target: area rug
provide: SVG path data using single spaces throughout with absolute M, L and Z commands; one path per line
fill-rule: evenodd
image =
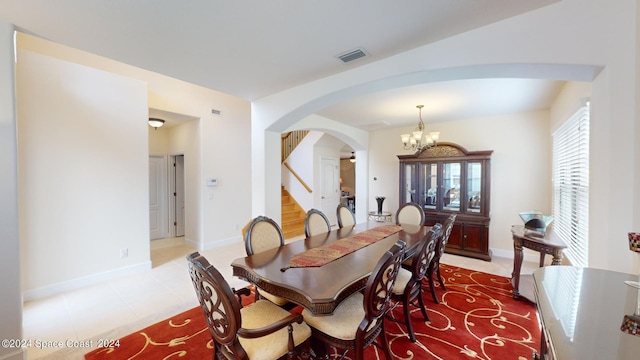
M 425 292 L 424 297 L 431 322 L 424 322 L 420 311 L 412 307 L 413 321 L 417 342 L 413 343 L 409 341 L 404 324 L 387 320 L 385 329 L 395 359 L 475 359 L 514 360 L 531 359 L 533 352 L 539 350 L 540 334 L 534 304 L 512 299 L 510 279 L 504 277 L 441 264 L 441 272 L 447 291 L 438 290 L 441 304 L 434 304 L 430 292 Z M 96 349 L 85 355 L 86 360 L 109 359 L 193 359 L 212 358 L 213 346 L 201 308 L 197 307 L 119 339 L 119 346 L 106 349 Z M 365 350 L 365 359 L 384 359 L 382 352 L 373 345 Z M 397 306 L 390 316 L 403 320 L 403 306 Z M 332 359 L 338 358 L 340 354 L 334 348 L 330 354 Z M 348 353 L 345 359 L 352 359 L 354 354 Z

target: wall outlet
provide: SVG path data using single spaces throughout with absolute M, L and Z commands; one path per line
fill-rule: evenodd
M 120 250 L 120 258 L 127 258 L 128 256 L 128 248 L 125 248 Z

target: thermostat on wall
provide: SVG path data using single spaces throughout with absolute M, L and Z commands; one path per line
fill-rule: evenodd
M 207 179 L 207 186 L 217 186 L 218 184 L 218 180 L 215 178 L 210 178 L 212 179 Z

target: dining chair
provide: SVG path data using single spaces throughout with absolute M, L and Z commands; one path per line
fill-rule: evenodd
M 325 214 L 319 210 L 312 208 L 307 212 L 305 217 L 304 224 L 305 237 L 308 237 L 320 234 L 329 232 L 331 230 L 331 226 L 329 220 Z
M 440 261 L 446 247 L 457 215 L 455 213 L 450 215 L 444 224 L 439 238 L 437 241 L 435 255 L 433 260 L 427 271 L 427 276 L 431 293 L 435 303 L 438 304 L 439 302 L 434 282 L 434 277 L 437 276 L 441 288 L 446 292 L 446 289 L 440 273 Z
M 337 208 L 337 214 L 338 224 L 339 228 L 349 227 L 353 227 L 355 224 L 355 215 L 347 205 L 343 204 L 339 204 Z
M 284 236 L 280 227 L 273 219 L 265 216 L 258 216 L 249 222 L 244 238 L 245 248 L 247 256 L 249 256 L 283 246 L 284 244 Z M 280 306 L 285 306 L 290 302 L 285 299 L 276 296 L 256 286 L 256 299 L 263 297 Z
M 242 306 L 241 296 L 250 294 L 249 289 L 245 288 L 236 291 L 232 289 L 217 269 L 211 265 L 205 257 L 201 256 L 197 251 L 187 256 L 191 279 L 200 304 L 204 313 L 208 329 L 214 343 L 214 359 L 278 359 L 283 358 L 292 359 L 297 352 L 308 352 L 309 339 L 311 335 L 311 329 L 303 321 L 303 316 L 285 310 L 266 300 L 259 300 L 247 306 Z
M 384 330 L 385 318 L 389 309 L 391 292 L 404 255 L 405 243 L 399 240 L 394 246 L 381 257 L 368 279 L 363 293 L 357 292 L 343 300 L 330 316 L 316 316 L 306 309 L 302 311 L 303 318 L 312 330 L 312 338 L 324 342 L 327 354 L 330 346 L 344 350 L 342 359 L 350 349 L 354 351 L 356 360 L 363 360 L 363 353 L 365 348 L 372 344 L 379 346 L 383 351 L 388 360 L 392 359 L 386 334 Z
M 397 276 L 392 292 L 391 299 L 397 303 L 403 305 L 404 320 L 410 340 L 416 343 L 416 339 L 412 324 L 411 317 L 410 305 L 417 306 L 421 311 L 425 321 L 429 321 L 429 319 L 422 294 L 422 282 L 435 256 L 436 244 L 440 236 L 441 228 L 441 224 L 434 224 L 430 229 L 417 250 L 411 258 L 411 264 L 409 269 L 401 268 Z M 414 305 L 417 299 L 418 305 Z
M 419 226 L 424 225 L 425 215 L 423 210 L 419 204 L 412 202 L 407 202 L 398 209 L 396 213 L 396 225 L 407 224 Z

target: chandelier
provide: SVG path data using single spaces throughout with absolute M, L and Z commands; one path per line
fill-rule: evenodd
M 433 147 L 437 146 L 437 142 L 439 138 L 439 132 L 431 132 L 425 135 L 423 140 L 424 128 L 424 123 L 421 116 L 421 112 L 424 105 L 418 105 L 416 106 L 419 110 L 419 120 L 418 125 L 414 131 L 410 134 L 402 134 L 401 137 L 403 145 L 405 150 L 410 150 L 421 151 Z

